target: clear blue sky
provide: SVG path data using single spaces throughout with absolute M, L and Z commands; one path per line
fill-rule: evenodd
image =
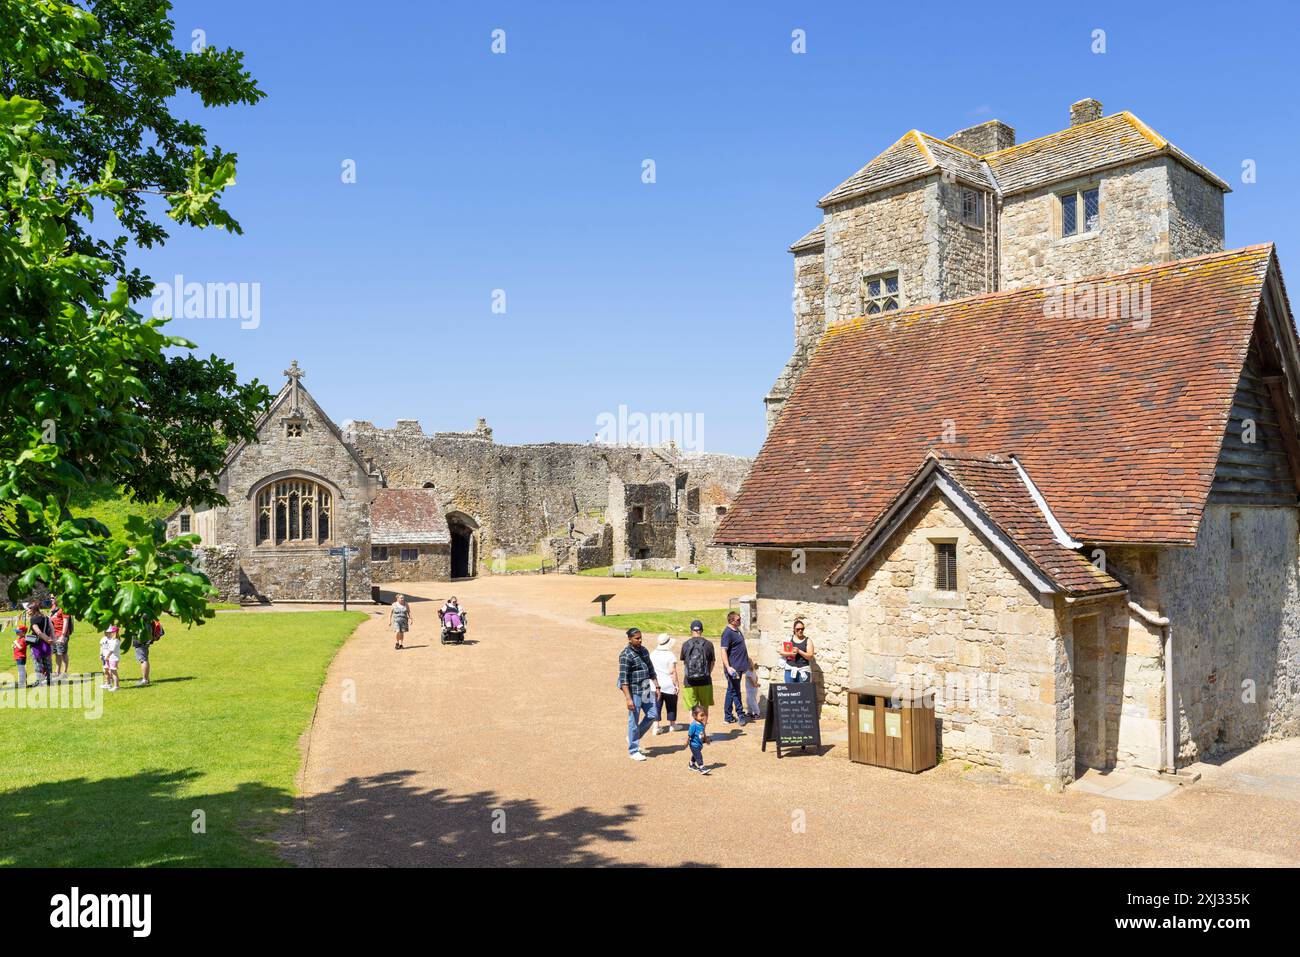
M 1086 4 L 979 5 L 842 3 L 359 3 L 334 0 L 180 1 L 174 11 L 179 42 L 201 27 L 212 45 L 239 47 L 269 97 L 257 106 L 209 112 L 182 101 L 209 129 L 211 141 L 240 154 L 240 178 L 228 201 L 246 235 L 177 231 L 168 246 L 135 260 L 155 279 L 261 283 L 261 326 L 242 330 L 236 320 L 177 320 L 172 328 L 277 388 L 292 357 L 308 371 L 304 383 L 337 420 L 419 418 L 428 431 L 467 428 L 486 415 L 499 441 L 588 440 L 602 411 L 702 412 L 706 449 L 754 455 L 763 440 L 762 398 L 789 354 L 792 340 L 790 243 L 821 219 L 815 200 L 913 126 L 940 136 L 996 116 L 1025 140 L 1064 127 L 1070 102 L 1092 95 L 1110 112 L 1127 108 L 1235 186 L 1226 203 L 1229 247 L 1273 239 L 1300 290 L 1300 182 L 1295 5 Z M 491 31 L 506 30 L 506 55 L 491 53 Z M 1257 161 L 1258 182 L 1240 183 L 1244 159 Z M 791 31 L 806 30 L 807 53 L 791 53 Z M 492 290 L 506 290 L 506 315 L 491 313 Z M 1090 52 L 1094 29 L 1106 30 L 1106 54 Z M 642 160 L 655 160 L 657 183 L 642 184 Z M 357 183 L 340 182 L 345 159 L 356 160 Z

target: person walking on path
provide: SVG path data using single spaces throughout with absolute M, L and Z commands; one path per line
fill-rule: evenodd
M 690 625 L 691 637 L 683 644 L 680 658 L 684 666 L 684 683 L 682 693 L 682 703 L 692 710 L 697 707 L 702 708 L 702 722 L 707 726 L 709 709 L 714 703 L 712 676 L 716 658 L 713 644 L 703 637 L 703 626 L 701 620 L 693 620 Z
M 412 620 L 411 610 L 404 595 L 398 593 L 394 603 L 390 608 L 390 618 L 389 623 L 395 634 L 395 650 L 403 650 L 404 636 L 409 630 Z
M 28 601 L 24 607 L 27 627 L 27 644 L 34 662 L 36 685 L 44 684 L 50 686 L 52 679 L 52 647 L 51 642 L 52 626 L 49 618 L 43 614 L 39 605 L 33 601 Z
M 628 643 L 620 653 L 617 686 L 623 694 L 628 715 L 627 720 L 628 752 L 631 759 L 637 761 L 646 761 L 646 755 L 640 750 L 640 739 L 655 722 L 657 714 L 656 702 L 660 692 L 653 665 L 649 654 L 643 646 L 641 631 L 634 627 L 627 630 Z M 638 711 L 642 716 L 638 722 Z
M 726 723 L 738 723 L 743 727 L 747 722 L 744 709 L 744 693 L 742 685 L 750 668 L 750 661 L 744 636 L 740 629 L 740 615 L 733 611 L 727 617 L 728 624 L 722 633 L 721 644 L 723 651 L 723 661 L 727 682 L 727 688 L 723 709 L 723 716 Z
M 791 640 L 787 644 L 786 652 L 785 683 L 805 683 L 811 681 L 811 664 L 815 656 L 814 642 L 805 636 L 805 622 L 801 619 L 795 619 Z
M 678 663 L 673 651 L 673 639 L 666 634 L 661 634 L 658 638 L 656 650 L 650 654 L 660 692 L 658 707 L 659 724 L 654 729 L 654 735 L 668 733 L 675 730 L 680 682 L 678 678 Z

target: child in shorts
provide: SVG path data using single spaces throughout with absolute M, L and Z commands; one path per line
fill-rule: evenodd
M 118 626 L 110 626 L 105 631 L 100 643 L 100 652 L 104 675 L 103 688 L 110 691 L 119 691 L 119 677 L 118 673 L 121 646 Z
M 709 774 L 710 770 L 703 763 L 703 745 L 710 742 L 703 723 L 704 710 L 701 706 L 697 705 L 691 708 L 692 721 L 688 729 L 688 743 L 691 754 L 689 768 L 701 774 Z

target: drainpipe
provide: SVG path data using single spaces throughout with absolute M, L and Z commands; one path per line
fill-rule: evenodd
M 1177 749 L 1174 704 L 1174 679 L 1171 634 L 1172 630 L 1169 618 L 1160 616 L 1130 600 L 1128 607 L 1148 624 L 1161 628 L 1163 633 L 1163 643 L 1165 699 L 1165 751 L 1164 770 L 1171 774 L 1176 774 L 1176 757 Z

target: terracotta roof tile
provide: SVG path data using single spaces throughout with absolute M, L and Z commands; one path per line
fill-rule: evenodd
M 868 528 L 931 448 L 962 455 L 1016 454 L 1063 525 L 1077 540 L 1192 544 L 1210 487 L 1238 376 L 1243 366 L 1266 274 L 1276 267 L 1272 245 L 1262 245 L 1090 279 L 1105 289 L 1150 287 L 1150 320 L 1082 317 L 1051 306 L 1056 287 L 1028 287 L 847 321 L 828 329 L 715 537 L 720 544 L 771 545 L 851 544 Z M 1074 290 L 1097 289 L 1080 280 Z
M 371 542 L 380 545 L 446 544 L 450 542 L 450 536 L 442 505 L 433 489 L 385 489 L 380 489 L 371 508 Z

